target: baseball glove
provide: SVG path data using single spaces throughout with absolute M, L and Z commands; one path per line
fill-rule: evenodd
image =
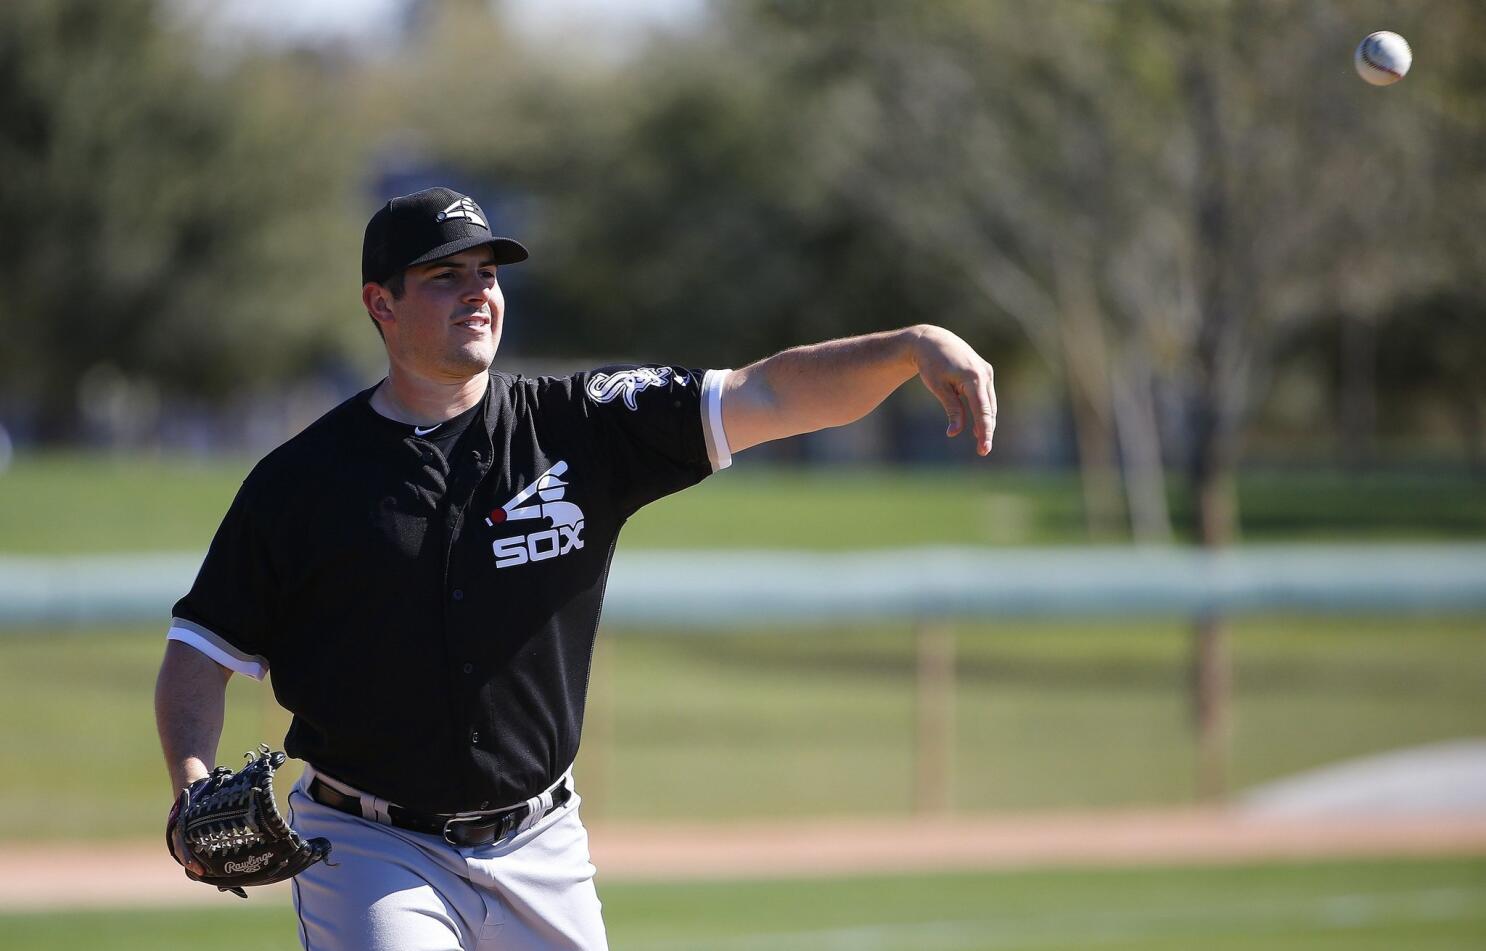
M 199 875 L 187 867 L 186 876 L 247 898 L 242 887 L 269 884 L 287 879 L 329 856 L 332 844 L 322 836 L 307 841 L 287 825 L 276 805 L 273 793 L 273 772 L 285 763 L 287 756 L 261 745 L 259 754 L 245 753 L 248 763 L 239 773 L 218 765 L 209 776 L 183 789 L 169 816 L 166 831 L 167 849 L 184 865 L 193 858 L 206 872 Z M 176 855 L 171 841 L 178 824 L 187 855 Z

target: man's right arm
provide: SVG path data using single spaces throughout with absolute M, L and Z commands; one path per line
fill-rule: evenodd
M 173 796 L 178 796 L 181 789 L 210 774 L 223 728 L 227 682 L 233 673 L 190 645 L 169 639 L 156 684 L 155 703 L 157 727 L 169 774 Z M 179 856 L 180 844 L 177 838 L 174 847 Z
M 224 721 L 226 685 L 233 673 L 192 646 L 169 639 L 156 685 L 155 704 L 157 727 L 174 793 L 209 774 L 213 766 Z

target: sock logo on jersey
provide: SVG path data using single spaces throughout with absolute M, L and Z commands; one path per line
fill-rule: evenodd
M 636 394 L 641 391 L 652 386 L 666 386 L 674 373 L 676 383 L 685 386 L 689 379 L 684 373 L 666 367 L 641 367 L 612 373 L 600 372 L 594 374 L 587 383 L 586 394 L 597 403 L 608 403 L 622 397 L 627 409 L 637 411 Z
M 559 461 L 501 507 L 491 511 L 484 521 L 492 527 L 515 521 L 539 519 L 547 519 L 550 527 L 525 534 L 496 540 L 492 546 L 498 568 L 507 568 L 554 558 L 583 548 L 584 513 L 579 506 L 564 499 L 568 483 L 561 478 L 568 470 L 566 461 Z M 527 504 L 535 494 L 539 501 L 535 504 Z

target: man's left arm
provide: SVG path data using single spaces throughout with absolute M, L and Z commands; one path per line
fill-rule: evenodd
M 791 348 L 731 373 L 724 385 L 721 407 L 726 440 L 733 452 L 764 442 L 850 423 L 868 414 L 905 381 L 917 375 L 942 404 L 948 417 L 947 435 L 953 437 L 970 424 L 980 456 L 989 453 L 997 415 L 992 367 L 958 336 L 934 325 L 918 325 L 909 328 Z

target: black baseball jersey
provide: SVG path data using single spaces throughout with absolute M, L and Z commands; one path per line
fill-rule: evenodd
M 293 716 L 285 749 L 338 779 L 405 807 L 434 813 L 487 809 L 519 802 L 544 790 L 568 768 L 577 752 L 591 657 L 609 565 L 621 526 L 642 505 L 697 482 L 730 462 L 721 420 L 721 389 L 727 373 L 645 365 L 534 379 L 493 372 L 486 398 L 475 412 L 430 430 L 388 420 L 368 404 L 374 387 L 346 401 L 263 459 L 246 478 L 220 527 L 190 592 L 176 604 L 169 637 L 189 643 L 229 668 L 261 678 L 271 667 L 274 695 Z

